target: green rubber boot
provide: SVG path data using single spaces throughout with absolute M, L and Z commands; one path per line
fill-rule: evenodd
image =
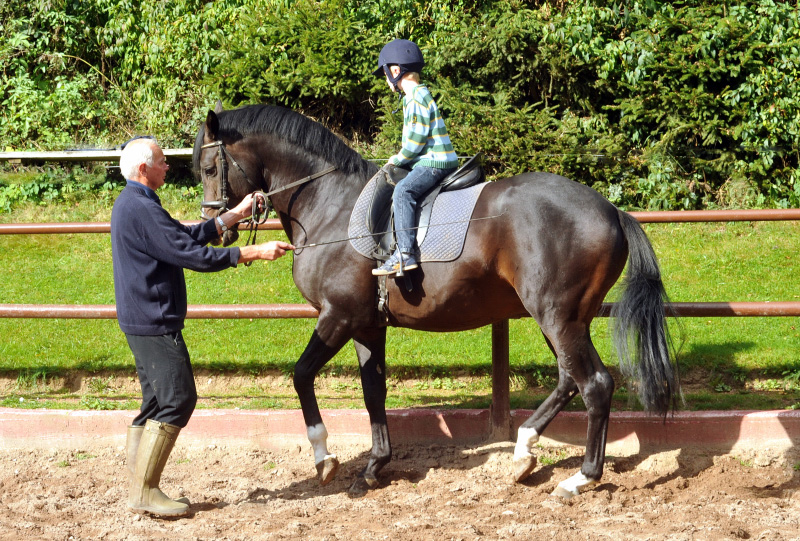
M 128 507 L 133 511 L 139 513 L 147 513 L 163 516 L 182 516 L 189 512 L 189 504 L 169 499 L 158 487 L 163 470 L 174 445 L 181 428 L 149 419 L 142 430 L 138 447 L 136 454 L 134 470 L 129 494 Z M 136 436 L 135 431 L 129 431 L 129 444 L 132 444 Z
M 132 425 L 128 427 L 127 433 L 126 448 L 127 453 L 126 464 L 128 472 L 129 487 L 133 484 L 135 469 L 136 457 L 142 435 L 144 430 L 144 426 L 136 426 Z M 190 504 L 189 498 L 184 497 L 173 500 L 179 503 Z
M 144 428 L 144 426 L 136 426 L 132 425 L 127 427 L 126 452 L 126 463 L 128 474 L 129 486 L 132 484 L 135 472 L 135 468 L 136 456 Z

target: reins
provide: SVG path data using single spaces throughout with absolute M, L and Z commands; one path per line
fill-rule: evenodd
M 336 170 L 338 168 L 335 166 L 330 166 L 318 172 L 291 183 L 283 187 L 266 193 L 260 192 L 255 192 L 262 194 L 266 199 L 274 194 L 275 194 L 316 179 L 329 173 Z
M 306 183 L 321 177 L 337 169 L 335 166 L 330 166 L 325 169 L 284 186 L 266 193 L 259 191 L 254 192 L 251 214 L 251 217 L 248 223 L 248 237 L 244 245 L 255 245 L 257 236 L 258 225 L 265 223 L 269 213 L 269 209 L 271 205 L 269 197 L 273 195 Z M 253 262 L 247 262 L 244 266 L 250 266 Z
M 216 201 L 201 201 L 201 207 L 220 209 L 220 214 L 228 209 L 227 186 L 228 182 L 227 173 L 227 160 L 229 159 L 249 184 L 255 188 L 250 219 L 241 223 L 248 223 L 248 237 L 244 245 L 256 245 L 258 226 L 266 222 L 271 204 L 269 198 L 273 195 L 312 181 L 336 170 L 337 166 L 330 166 L 320 171 L 290 183 L 280 188 L 266 192 L 259 190 L 257 185 L 249 178 L 244 170 L 227 150 L 221 139 L 203 145 L 199 148 L 204 149 L 218 147 L 218 153 L 220 170 L 220 190 L 221 198 Z M 206 214 L 202 211 L 203 218 L 210 219 Z M 253 262 L 249 262 L 244 265 L 249 266 Z
M 255 245 L 257 236 L 258 226 L 266 222 L 269 213 L 270 203 L 263 191 L 258 191 L 254 193 L 252 205 L 251 215 L 250 219 L 244 222 L 248 224 L 248 237 L 245 242 L 245 246 Z M 243 263 L 249 268 L 253 261 Z
M 345 242 L 370 237 L 380 237 L 390 232 L 388 229 L 387 231 L 368 233 L 350 237 L 339 239 L 295 246 L 295 253 L 303 249 Z M 492 219 L 502 217 L 506 212 L 494 215 L 468 219 L 429 224 L 422 226 L 417 226 L 399 229 L 393 231 L 407 231 L 416 230 L 424 228 L 437 227 L 467 223 Z

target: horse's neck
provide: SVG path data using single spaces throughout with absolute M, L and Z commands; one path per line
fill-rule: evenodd
M 273 199 L 275 207 L 281 218 L 285 229 L 295 243 L 303 236 L 313 237 L 317 241 L 332 235 L 342 236 L 347 230 L 352 210 L 361 191 L 368 180 L 354 174 L 347 174 L 336 170 L 300 185 L 290 188 Z M 285 186 L 321 171 L 329 166 L 325 164 L 315 164 L 314 166 L 295 169 L 291 177 L 285 175 L 279 183 Z
M 315 236 L 346 232 L 353 206 L 367 182 L 371 169 L 366 163 L 361 172 L 349 172 L 338 169 L 296 186 L 288 187 L 293 183 L 317 174 L 331 166 L 346 163 L 347 159 L 331 163 L 320 156 L 277 137 L 268 136 L 258 140 L 258 148 L 262 161 L 269 172 L 269 190 L 286 189 L 273 197 L 273 203 L 282 220 L 285 230 L 291 235 L 296 230 L 303 230 L 306 235 L 313 229 Z

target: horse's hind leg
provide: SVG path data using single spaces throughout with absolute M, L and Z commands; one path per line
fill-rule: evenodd
M 378 487 L 377 474 L 391 459 L 392 450 L 389 437 L 385 404 L 387 393 L 385 356 L 386 328 L 378 328 L 354 337 L 354 342 L 358 358 L 365 403 L 370 419 L 372 438 L 372 449 L 368 464 L 361 472 L 349 490 L 349 494 L 354 497 L 363 496 L 369 490 Z
M 590 338 L 588 324 L 573 340 L 567 340 L 562 349 L 556 346 L 559 353 L 558 364 L 570 374 L 575 381 L 581 394 L 588 413 L 587 440 L 585 458 L 580 472 L 560 483 L 553 494 L 567 499 L 578 494 L 583 490 L 590 488 L 599 482 L 603 472 L 609 415 L 614 388 L 614 381 L 603 364 Z
M 532 453 L 532 449 L 547 426 L 552 420 L 578 392 L 578 387 L 570 376 L 563 370 L 559 368 L 559 380 L 556 388 L 528 419 L 520 426 L 514 452 L 514 477 L 517 482 L 521 482 L 532 474 L 536 465 L 536 456 Z
M 553 348 L 557 355 L 560 377 L 559 386 L 551 396 L 523 426 L 528 432 L 521 431 L 520 436 L 528 441 L 535 440 L 563 406 L 575 395 L 575 387 L 582 395 L 588 414 L 587 441 L 585 458 L 580 472 L 572 477 L 560 483 L 553 494 L 567 498 L 578 494 L 582 490 L 595 485 L 602 477 L 609 416 L 614 387 L 613 379 L 604 366 L 590 338 L 588 325 L 575 324 L 556 333 L 546 333 L 552 338 Z

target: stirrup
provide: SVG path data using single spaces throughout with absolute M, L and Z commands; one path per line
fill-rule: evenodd
M 416 269 L 419 265 L 416 259 L 412 253 L 402 252 L 399 256 L 399 261 L 397 265 L 398 268 L 397 273 L 397 277 L 401 277 L 404 276 L 404 272 Z

